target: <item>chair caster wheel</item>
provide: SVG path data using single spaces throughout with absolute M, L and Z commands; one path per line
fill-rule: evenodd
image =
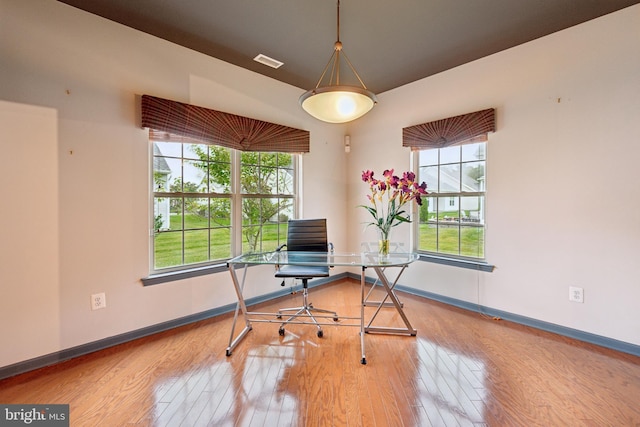
M 285 331 L 284 328 L 280 328 L 278 331 L 278 332 L 280 336 L 284 336 L 285 335 Z
M 334 317 L 333 320 L 334 322 L 338 322 L 339 318 L 338 317 Z
M 323 332 L 324 331 L 320 330 L 317 332 L 317 336 L 320 338 L 324 337 L 323 336 Z
M 276 316 L 277 319 L 282 319 L 282 315 L 279 314 L 277 315 Z

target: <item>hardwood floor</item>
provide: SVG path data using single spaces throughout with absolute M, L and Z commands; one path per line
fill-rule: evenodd
M 418 331 L 417 337 L 366 334 L 367 365 L 362 365 L 357 327 L 324 327 L 324 337 L 319 339 L 313 326 L 287 325 L 285 337 L 278 336 L 278 324 L 257 324 L 229 358 L 225 355 L 232 319 L 227 315 L 168 331 L 59 364 L 0 381 L 0 403 L 70 404 L 71 426 L 459 426 L 640 426 L 640 358 L 499 320 L 399 292 L 409 318 Z M 337 308 L 339 315 L 358 315 L 359 284 L 346 279 L 311 291 L 311 299 L 317 307 Z M 265 305 L 264 310 L 299 304 L 300 293 Z M 383 322 L 400 326 L 399 318 L 390 307 L 381 314 Z

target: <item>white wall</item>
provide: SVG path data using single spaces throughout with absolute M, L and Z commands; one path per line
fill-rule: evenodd
M 346 189 L 342 182 L 347 167 L 342 144 L 343 126 L 326 126 L 305 114 L 296 101 L 303 91 L 51 0 L 0 0 L 0 98 L 3 102 L 1 139 L 2 181 L 5 188 L 1 218 L 4 229 L 8 223 L 15 227 L 0 242 L 1 254 L 11 254 L 14 265 L 1 268 L 0 286 L 3 295 L 0 312 L 3 339 L 0 362 L 3 366 L 225 305 L 235 300 L 228 272 L 144 288 L 139 280 L 149 274 L 150 198 L 149 145 L 146 131 L 139 127 L 138 96 L 147 93 L 311 131 L 311 153 L 303 155 L 303 216 L 328 218 L 330 238 L 338 248 L 346 246 L 345 200 Z M 277 291 L 279 281 L 258 275 L 264 289 L 253 283 L 255 293 Z M 107 309 L 90 310 L 90 294 L 106 292 Z M 49 111 L 45 125 L 28 118 L 32 111 Z M 14 121 L 18 126 L 3 126 Z
M 401 147 L 401 128 L 492 107 L 497 109 L 497 131 L 489 136 L 487 192 L 487 261 L 498 266 L 494 273 L 483 273 L 427 263 L 415 263 L 401 280 L 404 285 L 638 345 L 640 341 L 640 281 L 637 274 L 640 257 L 640 189 L 637 176 L 640 148 L 640 6 L 635 6 L 551 35 L 380 95 L 380 101 L 372 113 L 350 126 L 352 149 L 348 167 L 352 176 L 347 208 L 363 203 L 367 187 L 357 179 L 360 171 L 370 168 L 380 174 L 385 168 L 407 169 L 410 153 Z M 569 285 L 584 288 L 584 304 L 568 302 Z M 361 240 L 361 231 L 352 227 L 348 240 L 353 243 Z M 409 228 L 395 236 L 409 240 Z M 359 222 L 367 219 L 365 211 L 358 212 Z
M 17 256 L 16 267 L 1 269 L 0 289 L 16 303 L 3 303 L 0 318 L 3 340 L 0 362 L 3 366 L 228 304 L 234 299 L 227 273 L 143 288 L 140 281 L 149 271 L 149 147 L 145 130 L 138 128 L 137 96 L 147 93 L 311 131 L 311 152 L 303 157 L 304 216 L 328 218 L 330 238 L 338 247 L 357 250 L 361 241 L 374 239 L 373 232 L 362 233 L 365 211 L 355 207 L 366 201 L 360 175 L 363 169 L 410 168 L 409 151 L 401 147 L 401 127 L 490 107 L 498 110 L 498 131 L 490 136 L 487 205 L 487 258 L 498 267 L 491 275 L 418 262 L 410 267 L 402 284 L 640 345 L 640 314 L 636 308 L 640 295 L 636 265 L 640 235 L 640 196 L 633 170 L 639 153 L 638 134 L 640 56 L 639 51 L 640 5 L 628 9 L 383 94 L 374 112 L 347 126 L 325 125 L 309 117 L 298 107 L 297 98 L 303 91 L 50 0 L 0 0 L 0 98 L 8 109 L 2 109 L 2 183 L 14 182 L 16 166 L 42 185 L 10 190 L 1 211 L 17 222 L 15 211 L 7 215 L 4 207 L 56 206 L 58 218 L 45 217 L 44 250 L 49 256 L 36 259 L 26 253 Z M 35 133 L 32 144 L 26 146 L 21 129 L 3 124 L 43 106 L 46 125 L 31 121 Z M 15 251 L 18 236 L 25 245 L 40 239 L 41 226 L 27 225 L 0 242 L 3 255 Z M 35 148 L 56 164 L 39 159 L 33 164 L 21 160 L 7 169 L 9 146 L 14 159 L 28 158 Z M 108 308 L 91 312 L 88 298 L 95 292 L 106 292 Z M 543 206 L 565 206 L 566 214 L 527 211 L 533 197 Z M 568 303 L 568 285 L 585 287 L 585 304 Z M 601 208 L 622 199 L 628 206 L 610 219 Z M 352 153 L 343 153 L 343 134 L 351 134 Z M 257 293 L 266 282 L 264 275 L 250 284 Z M 48 338 L 28 343 L 21 336 L 29 334 Z M 397 240 L 409 235 L 409 227 L 396 231 Z
M 7 360 L 26 360 L 46 352 L 59 350 L 60 299 L 58 213 L 57 116 L 53 109 L 0 101 L 0 144 L 2 154 L 0 158 L 0 181 L 2 185 L 2 202 L 0 210 L 0 309 L 2 337 L 2 356 Z M 3 313 L 12 313 L 11 317 L 5 317 Z

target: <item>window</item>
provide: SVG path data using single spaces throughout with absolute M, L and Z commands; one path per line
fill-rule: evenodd
M 269 251 L 275 250 L 279 245 L 286 242 L 287 230 L 287 221 L 295 217 L 295 182 L 294 155 L 286 153 L 241 152 L 241 159 L 242 224 L 242 252 Z
M 284 153 L 243 152 L 215 145 L 153 141 L 153 218 L 154 222 L 152 270 L 156 272 L 194 266 L 225 260 L 239 253 L 239 248 L 244 252 L 273 250 L 286 239 L 286 227 L 288 219 L 295 218 L 297 163 L 298 154 Z
M 245 251 L 266 251 L 275 249 L 286 237 L 287 220 L 297 216 L 298 173 L 302 153 L 309 152 L 310 132 L 303 130 L 167 99 L 142 94 L 140 105 L 142 127 L 149 129 L 149 138 L 152 143 L 153 221 L 151 275 L 142 281 L 146 285 L 203 274 L 219 267 L 222 261 Z
M 423 202 L 419 212 L 418 251 L 420 251 L 478 259 L 484 259 L 485 228 L 485 187 L 486 165 L 486 144 L 483 142 L 444 148 L 417 151 L 418 181 L 426 181 L 429 195 Z

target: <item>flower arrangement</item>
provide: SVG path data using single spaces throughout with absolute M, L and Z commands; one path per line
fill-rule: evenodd
M 387 254 L 389 250 L 389 235 L 392 228 L 402 223 L 411 222 L 409 215 L 402 207 L 414 199 L 418 205 L 422 205 L 421 197 L 428 194 L 426 190 L 426 182 L 417 183 L 415 173 L 409 171 L 403 173 L 401 178 L 394 175 L 394 169 L 383 171 L 383 178 L 379 180 L 374 178 L 374 172 L 367 170 L 362 173 L 362 180 L 369 184 L 371 194 L 367 195 L 370 202 L 370 206 L 361 205 L 373 216 L 374 221 L 366 224 L 368 226 L 373 225 L 380 231 L 380 252 Z M 383 199 L 386 194 L 386 203 Z

